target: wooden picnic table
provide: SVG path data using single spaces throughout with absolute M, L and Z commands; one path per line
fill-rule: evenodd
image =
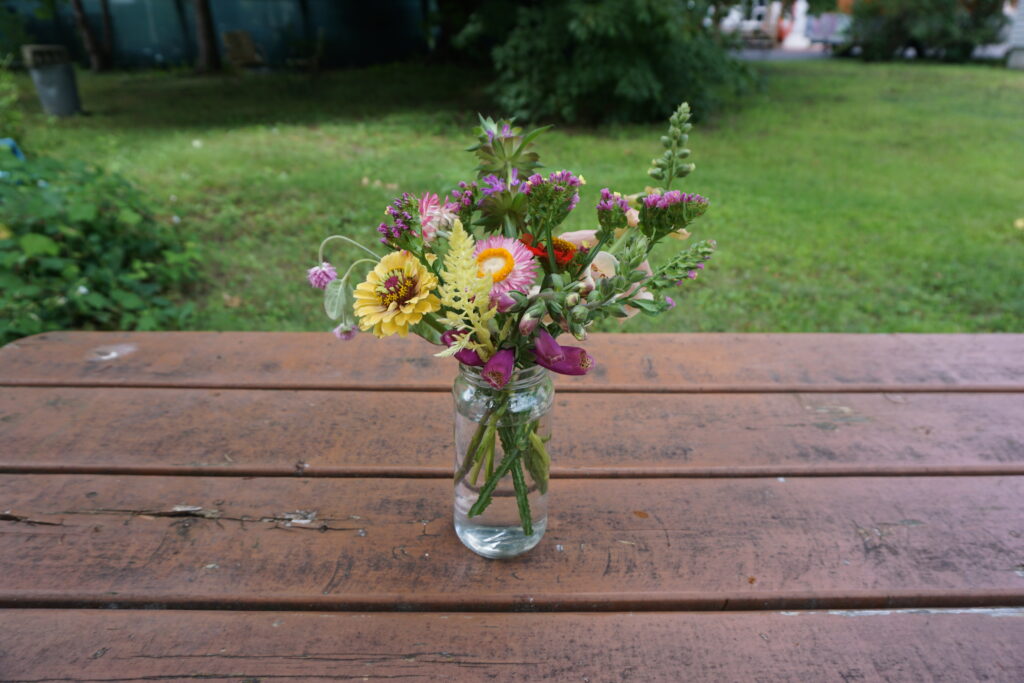
M 344 344 L 323 333 L 108 333 L 72 332 L 35 335 L 0 350 L 0 680 L 283 680 L 415 677 L 463 680 L 1024 680 L 1024 335 L 594 335 L 586 345 L 599 364 L 586 378 L 557 378 L 550 526 L 540 546 L 514 561 L 486 561 L 461 546 L 452 529 L 452 362 L 435 359 L 421 340 L 359 338 Z

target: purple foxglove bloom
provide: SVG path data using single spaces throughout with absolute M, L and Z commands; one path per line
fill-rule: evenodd
M 476 351 L 469 349 L 462 349 L 453 355 L 459 362 L 469 366 L 478 367 L 485 365 Z M 441 340 L 446 346 L 450 346 L 455 343 L 457 337 L 465 332 L 448 329 L 441 336 Z
M 336 338 L 342 341 L 349 341 L 357 335 L 358 329 L 355 325 L 348 323 L 343 323 L 334 329 L 332 333 Z
M 538 365 L 560 374 L 571 375 L 585 375 L 594 365 L 593 359 L 582 347 L 560 346 L 564 356 L 561 360 L 551 363 L 546 362 L 539 354 L 535 354 Z
M 334 267 L 328 262 L 324 261 L 321 265 L 308 269 L 307 277 L 309 284 L 315 288 L 321 289 L 325 289 L 330 282 L 337 278 L 337 273 Z
M 552 364 L 565 359 L 565 354 L 563 349 L 557 342 L 552 335 L 542 328 L 537 334 L 534 347 L 534 352 L 538 359 L 544 358 L 545 363 Z
M 495 353 L 487 362 L 484 366 L 481 374 L 488 383 L 496 389 L 501 389 L 510 381 L 515 365 L 515 354 L 514 350 L 508 349 L 503 349 Z

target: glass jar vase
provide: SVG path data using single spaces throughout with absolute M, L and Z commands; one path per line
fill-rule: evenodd
M 551 410 L 555 390 L 547 370 L 537 366 L 515 372 L 503 389 L 496 390 L 481 376 L 479 368 L 461 364 L 453 388 L 455 407 L 455 459 L 454 526 L 461 541 L 472 551 L 489 558 L 509 558 L 528 551 L 539 543 L 547 527 L 547 498 L 550 463 L 547 444 L 551 436 Z

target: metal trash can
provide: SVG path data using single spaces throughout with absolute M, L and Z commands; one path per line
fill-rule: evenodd
M 64 117 L 78 114 L 81 109 L 75 75 L 66 47 L 59 45 L 22 45 L 23 61 L 30 74 L 38 94 L 43 109 L 47 114 Z

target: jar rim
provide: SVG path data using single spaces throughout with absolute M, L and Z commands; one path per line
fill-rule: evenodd
M 536 385 L 548 377 L 548 370 L 538 365 L 533 365 L 526 368 L 518 369 L 514 371 L 510 380 L 503 389 L 512 390 L 528 388 Z M 494 391 L 494 387 L 484 379 L 481 373 L 483 367 L 471 366 L 459 362 L 459 373 L 470 382 L 476 386 Z

